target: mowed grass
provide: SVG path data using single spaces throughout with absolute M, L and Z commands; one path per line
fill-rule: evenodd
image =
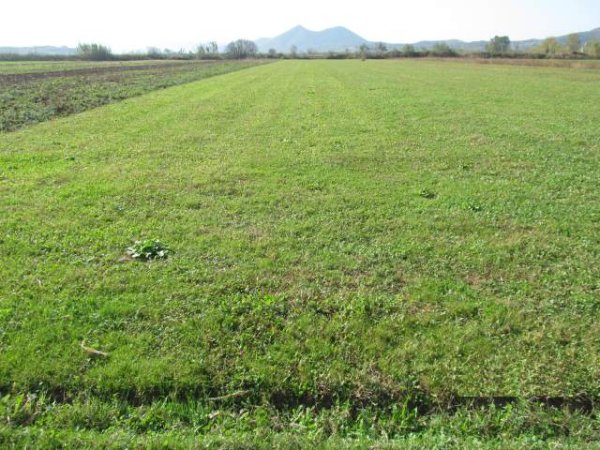
M 407 445 L 477 445 L 478 439 L 519 438 L 523 449 L 541 445 L 537 439 L 577 439 L 588 444 L 598 438 L 598 416 L 593 404 L 600 395 L 599 213 L 600 71 L 500 66 L 424 61 L 288 61 L 249 69 L 169 89 L 0 136 L 0 390 L 3 394 L 4 442 L 19 446 L 36 436 L 53 442 L 95 442 L 99 432 L 114 430 L 115 442 L 150 446 L 137 433 L 162 432 L 177 445 L 186 446 L 200 433 L 209 445 L 227 445 L 242 435 L 252 443 L 266 442 L 264 433 L 291 432 L 293 439 L 359 439 L 330 445 L 357 445 L 395 438 Z M 534 398 L 582 399 L 593 408 L 585 415 L 565 410 L 544 413 L 489 407 L 474 417 L 469 409 L 448 417 L 447 407 L 467 397 L 512 397 L 519 403 Z M 167 260 L 124 262 L 121 258 L 135 239 L 158 238 L 173 251 Z M 82 349 L 82 344 L 109 354 L 95 357 Z M 462 434 L 458 444 L 448 437 Z

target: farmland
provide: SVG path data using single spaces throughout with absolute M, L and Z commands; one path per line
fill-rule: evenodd
M 549 446 L 599 446 L 600 348 L 599 251 L 600 71 L 592 68 L 555 68 L 408 60 L 402 61 L 287 61 L 257 66 L 155 92 L 0 135 L 0 446 L 229 447 L 436 447 L 545 448 Z M 126 249 L 140 239 L 158 239 L 171 250 L 166 259 L 130 261 Z
M 150 64 L 157 65 L 163 64 L 167 66 L 179 64 L 190 64 L 186 61 L 162 60 L 117 61 L 82 61 L 73 60 L 71 61 L 0 61 L 0 74 L 40 73 L 54 72 L 61 72 L 82 69 L 87 69 L 110 68 L 116 69 L 120 67 L 128 67 L 133 68 Z
M 203 62 L 165 61 L 106 62 L 95 63 L 79 61 L 63 62 L 52 62 L 0 63 L 0 131 L 11 131 L 27 125 L 75 113 L 152 91 L 209 77 L 245 68 L 256 64 L 256 62 Z

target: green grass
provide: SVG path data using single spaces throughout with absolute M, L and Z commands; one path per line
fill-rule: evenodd
M 4 402 L 0 403 L 0 413 L 14 424 L 0 428 L 0 444 L 5 448 L 216 448 L 283 448 L 287 449 L 318 448 L 383 448 L 444 448 L 540 449 L 551 448 L 598 448 L 598 422 L 586 415 L 575 412 L 551 410 L 538 406 L 519 405 L 502 408 L 462 408 L 455 411 L 419 416 L 402 405 L 389 409 L 370 408 L 354 411 L 346 405 L 320 410 L 302 407 L 282 411 L 264 406 L 247 406 L 237 409 L 228 409 L 195 402 L 181 403 L 161 401 L 137 407 L 118 401 L 102 402 L 91 400 L 74 404 L 47 404 L 42 398 L 21 401 L 29 407 L 16 408 Z
M 599 418 L 593 403 L 600 395 L 600 341 L 598 269 L 600 71 L 481 65 L 423 61 L 291 61 L 257 67 L 161 91 L 0 136 L 0 392 L 6 393 L 0 442 L 17 447 L 65 442 L 91 446 L 101 433 L 114 433 L 114 445 L 187 445 L 201 435 L 208 446 L 283 444 L 338 446 L 392 445 L 477 447 L 479 441 L 502 448 L 509 437 L 517 448 L 588 445 L 598 439 Z M 144 239 L 159 239 L 170 251 L 167 260 L 126 261 L 127 248 Z M 528 403 L 530 397 L 582 398 L 592 405 L 586 413 Z M 468 407 L 462 397 L 514 397 L 516 406 Z M 144 420 L 159 424 L 140 428 L 128 420 Z M 108 353 L 108 357 L 88 353 L 83 346 Z M 310 416 L 297 427 L 296 413 Z M 462 405 L 455 413 L 447 405 L 457 401 Z M 207 416 L 228 422 L 204 423 Z

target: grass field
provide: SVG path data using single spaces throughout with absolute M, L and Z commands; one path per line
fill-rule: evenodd
M 288 61 L 252 68 L 160 91 L 0 136 L 0 393 L 0 442 L 1 446 L 279 447 L 536 448 L 599 447 L 600 350 L 599 231 L 600 70 L 498 66 L 426 61 Z M 134 240 L 157 238 L 172 250 L 167 260 L 127 261 L 123 256 Z
M 0 131 L 12 131 L 24 126 L 75 113 L 174 85 L 183 84 L 253 66 L 261 62 L 237 61 L 220 62 L 212 61 L 169 61 L 97 62 L 72 62 L 56 62 L 0 63 Z

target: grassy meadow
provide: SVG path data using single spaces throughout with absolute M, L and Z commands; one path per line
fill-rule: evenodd
M 286 61 L 250 68 L 154 92 L 0 136 L 0 447 L 252 448 L 256 447 L 391 448 L 599 448 L 600 349 L 599 240 L 600 202 L 600 70 L 472 64 L 457 61 Z M 167 259 L 139 262 L 124 257 L 127 248 L 139 239 L 158 239 L 172 251 Z

